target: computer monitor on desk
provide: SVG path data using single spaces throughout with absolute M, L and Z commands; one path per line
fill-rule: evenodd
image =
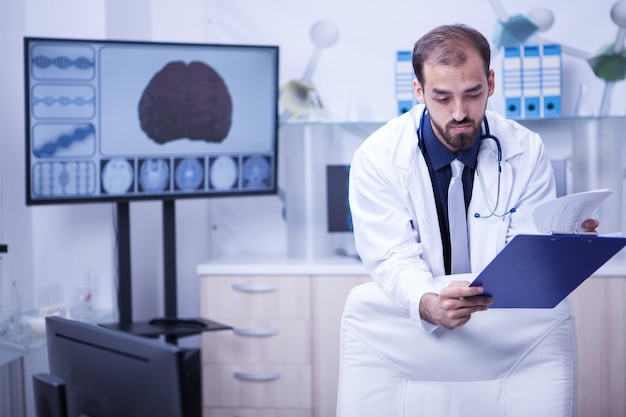
M 199 349 L 183 348 L 160 341 L 58 317 L 47 317 L 46 323 L 48 358 L 51 378 L 41 378 L 35 380 L 35 399 L 39 417 L 45 415 L 46 404 L 41 395 L 41 385 L 38 393 L 37 384 L 53 379 L 61 382 L 64 387 L 67 415 L 62 417 L 117 417 L 124 416 L 201 417 L 201 362 Z M 58 393 L 59 389 L 47 389 Z
M 348 198 L 348 187 L 350 166 L 347 164 L 339 165 L 326 165 L 326 172 L 327 206 L 327 226 L 328 232 L 353 232 L 351 215 Z
M 335 255 L 359 258 L 354 245 L 354 239 L 351 213 L 348 199 L 349 189 L 349 176 L 350 164 L 335 164 L 326 166 L 326 182 L 327 222 L 327 230 L 331 235 L 336 244 Z

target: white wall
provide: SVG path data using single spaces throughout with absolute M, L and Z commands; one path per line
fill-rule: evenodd
M 0 242 L 9 244 L 9 254 L 1 255 L 2 263 L 0 290 L 0 305 L 4 305 L 4 314 L 8 314 L 11 306 L 11 281 L 17 281 L 25 304 L 31 303 L 33 291 L 32 282 L 32 269 L 33 259 L 31 251 L 32 241 L 32 229 L 30 212 L 24 209 L 25 193 L 23 182 L 25 166 L 24 149 L 24 115 L 22 53 L 22 34 L 24 30 L 24 13 L 22 5 L 10 3 L 1 5 L 3 9 L 0 13 L 0 34 L 3 40 L 0 44 L 0 52 L 4 62 L 0 79 L 0 91 L 2 91 L 2 110 L 0 114 L 0 125 L 2 129 L 0 136 Z
M 0 136 L 0 175 L 1 179 L 0 204 L 0 243 L 9 243 L 9 254 L 0 254 L 0 321 L 8 319 L 11 308 L 11 280 L 17 281 L 26 303 L 32 302 L 33 287 L 32 272 L 33 257 L 31 252 L 32 238 L 31 213 L 24 209 L 25 192 L 22 183 L 24 168 L 23 150 L 24 124 L 19 122 L 23 119 L 23 95 L 22 91 L 23 77 L 20 67 L 22 62 L 21 45 L 21 38 L 24 31 L 24 8 L 20 2 L 3 2 L 0 6 L 0 54 L 5 65 L 0 76 L 0 90 L 2 94 L 2 111 L 0 111 L 0 125 L 2 129 Z M 0 415 L 9 417 L 11 410 L 21 410 L 25 404 L 15 400 L 10 388 L 14 381 L 8 366 L 0 367 Z M 9 276 L 8 271 L 14 272 Z
M 25 2 L 0 2 L 0 52 L 4 62 L 0 69 L 3 109 L 0 113 L 0 173 L 2 177 L 2 239 L 10 245 L 10 254 L 2 259 L 15 265 L 25 310 L 33 309 L 61 287 L 67 302 L 73 288 L 84 283 L 89 272 L 96 277 L 95 306 L 112 309 L 115 305 L 115 266 L 114 205 L 108 204 L 26 207 L 24 203 L 24 113 L 22 36 L 235 43 L 274 44 L 281 46 L 280 83 L 301 77 L 313 50 L 309 35 L 310 25 L 323 18 L 338 25 L 340 37 L 336 45 L 322 52 L 313 80 L 331 117 L 342 119 L 346 113 L 351 92 L 358 93 L 363 119 L 383 121 L 395 115 L 394 64 L 396 51 L 410 49 L 418 37 L 437 24 L 464 21 L 491 37 L 495 28 L 496 16 L 488 1 L 445 0 L 441 2 L 390 0 L 375 3 L 352 0 L 319 0 L 315 2 L 227 0 L 90 0 L 25 0 Z M 182 201 L 177 204 L 179 301 L 179 314 L 190 316 L 198 315 L 198 298 L 195 265 L 215 255 L 237 252 L 285 253 L 287 249 L 286 224 L 282 217 L 283 203 L 278 196 Z M 161 205 L 156 202 L 131 203 L 134 304 L 135 319 L 146 319 L 162 313 Z M 615 39 L 618 30 L 608 15 L 613 1 L 601 0 L 572 6 L 567 2 L 549 2 L 555 17 L 554 25 L 543 37 L 592 53 Z M 587 64 L 578 58 L 564 56 L 564 114 L 573 114 L 579 84 L 587 85 L 587 102 L 592 110 L 599 108 L 603 85 L 592 73 Z M 548 130 L 548 150 L 556 157 L 564 157 L 571 153 L 570 132 Z M 546 3 L 540 0 L 501 1 L 509 14 L 525 13 Z M 615 87 L 612 113 L 626 114 L 626 82 Z M 46 365 L 39 357 L 26 366 L 32 372 Z M 496 83 L 501 81 L 499 55 L 495 52 Z M 503 107 L 498 91 L 491 104 L 497 111 Z M 0 302 L 10 303 L 6 279 Z M 286 172 L 280 172 L 280 185 L 284 188 Z M 283 154 L 280 161 L 282 167 L 289 155 Z

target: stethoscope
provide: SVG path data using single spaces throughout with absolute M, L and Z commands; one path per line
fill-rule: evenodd
M 488 215 L 482 215 L 478 212 L 474 213 L 474 217 L 477 218 L 486 219 L 492 217 L 504 217 L 515 212 L 516 208 L 514 207 L 503 213 L 496 213 L 495 209 L 498 205 L 500 196 L 501 178 L 502 147 L 499 140 L 496 136 L 491 134 L 488 122 L 486 115 L 483 119 L 484 132 L 479 139 L 480 141 L 490 139 L 495 142 L 497 149 L 497 192 L 495 205 L 491 205 L 487 196 L 483 179 L 480 173 L 480 169 L 478 161 L 476 165 L 476 174 L 478 177 L 483 199 L 489 213 Z M 424 119 L 427 109 L 425 108 L 422 113 L 417 133 L 419 142 L 422 143 Z

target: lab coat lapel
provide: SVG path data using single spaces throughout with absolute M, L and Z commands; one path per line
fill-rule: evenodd
M 440 233 L 436 205 L 432 189 L 432 184 L 427 165 L 421 152 L 418 152 L 408 172 L 406 180 L 407 185 L 407 189 L 415 211 L 412 215 L 414 221 L 419 222 L 415 226 L 418 230 L 419 238 L 423 246 L 423 256 L 431 267 L 434 276 L 445 275 L 445 269 L 443 255 L 443 246 Z

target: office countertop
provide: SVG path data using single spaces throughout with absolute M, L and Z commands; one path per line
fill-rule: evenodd
M 299 258 L 282 255 L 252 254 L 232 254 L 213 258 L 196 266 L 196 271 L 199 276 L 214 275 L 269 275 L 366 275 L 364 265 L 356 258 L 351 256 L 338 256 L 322 258 Z M 626 277 L 626 250 L 623 250 L 593 274 L 593 276 L 612 277 Z
M 313 259 L 289 257 L 284 255 L 246 254 L 234 254 L 215 258 L 196 266 L 196 271 L 199 276 L 212 275 L 300 275 L 365 275 L 366 272 L 362 263 L 354 257 L 346 256 L 339 256 Z

